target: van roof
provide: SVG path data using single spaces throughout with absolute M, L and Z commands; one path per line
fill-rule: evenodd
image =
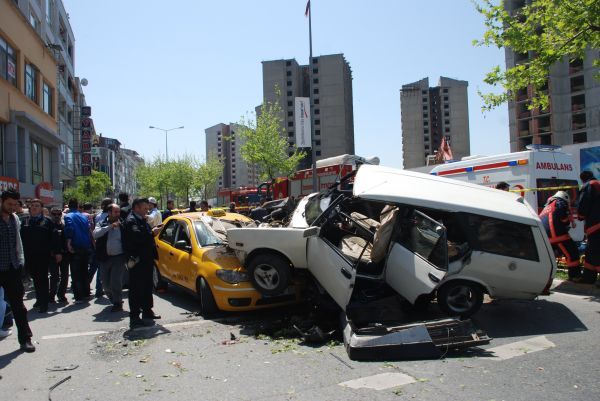
M 398 203 L 456 212 L 467 212 L 532 225 L 537 225 L 539 220 L 532 210 L 515 194 L 461 181 L 409 171 L 377 166 L 365 165 L 360 167 L 355 178 L 353 190 L 355 196 L 360 198 Z

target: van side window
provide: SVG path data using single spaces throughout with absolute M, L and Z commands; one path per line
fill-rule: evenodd
M 402 218 L 400 231 L 397 242 L 398 242 L 407 249 L 422 257 L 439 269 L 446 270 L 448 264 L 447 243 L 446 230 L 444 226 L 420 212 L 416 211 L 408 216 Z
M 465 217 L 463 221 L 469 237 L 469 241 L 473 249 L 496 254 L 530 260 L 539 261 L 537 250 L 531 227 L 527 225 L 473 214 L 461 214 Z

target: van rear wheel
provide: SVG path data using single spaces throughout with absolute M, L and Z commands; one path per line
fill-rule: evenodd
M 479 284 L 467 281 L 450 281 L 442 286 L 437 293 L 437 298 L 440 308 L 447 314 L 451 316 L 458 316 L 466 318 L 476 313 L 480 308 L 483 302 L 483 289 Z

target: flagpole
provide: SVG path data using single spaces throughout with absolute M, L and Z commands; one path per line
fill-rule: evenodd
M 312 186 L 314 192 L 319 192 L 321 188 L 318 188 L 317 181 L 316 156 L 314 126 L 314 117 L 313 72 L 312 38 L 312 26 L 311 22 L 312 14 L 312 9 L 310 0 L 308 0 L 308 4 L 309 32 L 309 81 L 309 99 L 310 103 L 311 127 L 311 151 L 312 173 Z

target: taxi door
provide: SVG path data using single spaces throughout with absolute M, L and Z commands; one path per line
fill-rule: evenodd
M 171 249 L 171 255 L 173 261 L 171 265 L 173 281 L 177 284 L 194 291 L 196 290 L 196 280 L 197 264 L 193 260 L 193 250 L 190 232 L 190 222 L 186 219 L 180 219 L 178 223 L 176 232 L 174 245 Z M 182 244 L 185 243 L 185 247 L 179 247 L 179 244 Z M 178 247 L 174 247 L 176 243 Z
M 178 219 L 171 219 L 164 227 L 158 235 L 155 241 L 159 257 L 158 261 L 156 263 L 159 269 L 160 275 L 169 280 L 172 280 L 172 273 L 173 255 L 172 250 L 174 249 L 175 235 L 178 224 Z

